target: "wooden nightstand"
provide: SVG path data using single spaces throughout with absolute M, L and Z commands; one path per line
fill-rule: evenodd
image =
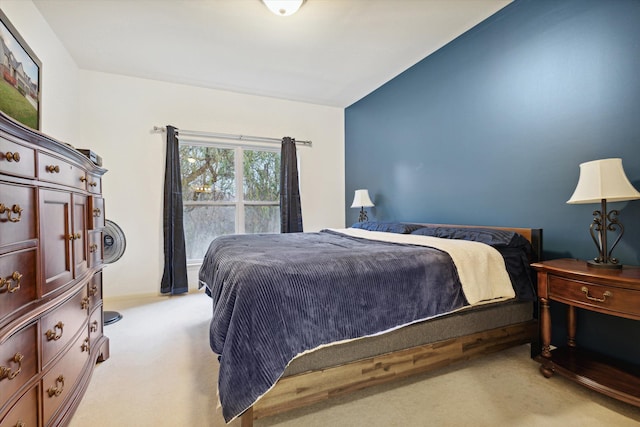
M 583 309 L 636 320 L 640 320 L 640 267 L 625 266 L 621 269 L 600 269 L 587 266 L 585 261 L 570 259 L 560 259 L 531 264 L 537 270 L 538 280 L 538 296 L 540 304 L 540 331 L 542 343 L 542 353 L 538 360 L 541 364 L 540 370 L 545 377 L 550 378 L 555 372 L 592 389 L 640 407 L 640 367 L 628 365 L 596 353 L 581 349 L 576 344 L 576 307 Z M 567 305 L 568 340 L 566 345 L 551 351 L 551 317 L 549 307 L 550 299 Z

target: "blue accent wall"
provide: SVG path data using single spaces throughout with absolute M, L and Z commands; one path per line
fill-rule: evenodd
M 368 208 L 369 219 L 529 227 L 542 228 L 546 259 L 564 257 L 593 258 L 597 251 L 587 230 L 599 205 L 566 205 L 577 183 L 580 162 L 619 156 L 631 182 L 640 190 L 640 0 L 517 0 L 345 110 L 345 158 L 346 224 L 357 221 L 358 210 L 349 208 L 355 189 L 367 188 L 376 207 Z M 640 364 L 640 328 L 637 322 L 579 312 L 578 342 L 589 347 L 608 346 L 606 352 Z M 625 227 L 625 235 L 613 253 L 624 263 L 640 265 L 640 200 L 608 205 L 620 210 L 619 218 Z M 554 312 L 554 341 L 564 340 L 564 316 L 556 305 Z

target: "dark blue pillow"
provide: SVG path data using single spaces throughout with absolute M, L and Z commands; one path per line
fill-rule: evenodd
M 355 228 L 364 229 L 370 231 L 378 231 L 402 234 L 408 234 L 422 227 L 421 225 L 395 222 L 386 222 L 367 221 L 363 222 L 359 222 L 352 225 L 351 228 Z
M 518 233 L 510 231 L 482 228 L 474 228 L 436 227 L 423 227 L 411 232 L 411 234 L 415 234 L 443 238 L 464 240 L 475 241 L 487 244 L 494 247 L 508 247 L 525 248 L 529 247 L 529 242 L 523 236 Z

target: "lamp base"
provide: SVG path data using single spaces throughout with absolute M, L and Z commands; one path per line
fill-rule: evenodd
M 587 266 L 590 267 L 596 268 L 611 269 L 622 269 L 622 264 L 605 263 L 594 261 L 596 260 L 588 260 L 587 262 Z

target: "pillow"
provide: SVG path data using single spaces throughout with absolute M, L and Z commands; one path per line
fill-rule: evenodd
M 421 225 L 395 222 L 386 222 L 366 221 L 364 222 L 359 222 L 352 225 L 351 228 L 355 228 L 364 229 L 370 231 L 377 231 L 394 233 L 403 234 L 408 234 L 422 227 Z
M 411 234 L 437 237 L 441 238 L 456 239 L 475 241 L 487 244 L 498 250 L 504 259 L 506 268 L 519 301 L 535 301 L 536 295 L 535 274 L 529 265 L 529 257 L 532 252 L 532 248 L 528 240 L 518 233 L 510 231 L 481 228 L 430 227 L 423 227 L 411 232 Z
M 439 227 L 422 227 L 411 232 L 411 234 L 430 236 L 442 238 L 466 240 L 484 243 L 494 247 L 528 248 L 530 244 L 523 236 L 515 232 L 503 230 L 499 230 L 484 228 L 471 228 Z

